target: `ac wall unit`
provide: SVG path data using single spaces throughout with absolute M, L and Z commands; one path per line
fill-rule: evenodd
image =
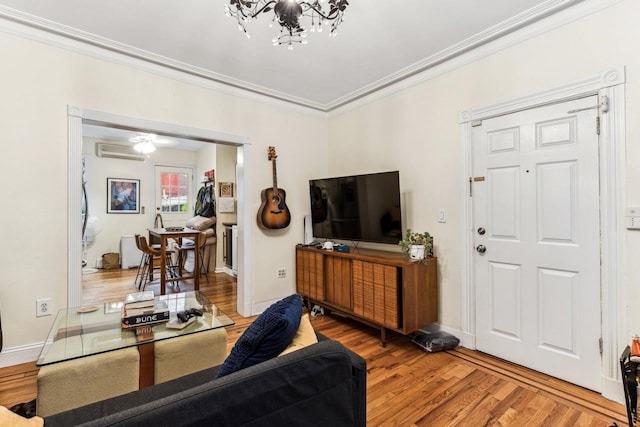
M 143 161 L 145 160 L 145 155 L 134 150 L 132 146 L 121 145 L 102 143 L 98 143 L 96 146 L 96 155 L 99 157 L 112 158 L 132 160 Z

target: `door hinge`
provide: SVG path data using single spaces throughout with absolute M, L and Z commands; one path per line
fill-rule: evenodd
M 473 127 L 477 127 L 482 125 L 482 120 L 475 120 L 471 122 L 471 126 Z
M 603 354 L 603 339 L 601 338 L 599 338 L 599 348 L 600 356 L 604 355 Z
M 598 115 L 596 118 L 596 134 L 599 135 L 600 135 L 601 125 L 600 117 Z
M 599 108 L 600 113 L 607 113 L 609 110 L 609 100 L 608 96 L 604 95 L 600 97 Z

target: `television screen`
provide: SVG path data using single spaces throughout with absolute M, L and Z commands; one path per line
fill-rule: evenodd
M 388 172 L 310 180 L 311 213 L 313 228 L 313 237 L 318 238 L 335 239 L 396 244 L 402 239 L 402 230 L 399 183 L 399 171 Z

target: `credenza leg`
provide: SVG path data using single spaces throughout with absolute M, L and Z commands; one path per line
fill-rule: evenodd
M 381 327 L 380 329 L 381 333 L 381 339 L 382 347 L 386 347 L 387 342 L 386 341 L 386 329 L 385 327 Z

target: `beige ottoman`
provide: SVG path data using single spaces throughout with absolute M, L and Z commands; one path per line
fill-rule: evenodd
M 225 360 L 227 353 L 227 333 L 224 327 L 207 331 L 194 333 L 179 337 L 154 342 L 154 353 L 155 357 L 154 364 L 154 383 L 158 384 L 221 364 Z
M 37 395 L 36 410 L 38 416 L 43 417 L 134 391 L 139 390 L 139 354 L 136 347 L 131 347 L 44 366 L 40 368 L 37 377 Z
M 205 243 L 203 256 L 205 268 L 207 272 L 215 272 L 216 265 L 217 249 L 217 239 L 214 235 L 213 237 L 208 237 Z

